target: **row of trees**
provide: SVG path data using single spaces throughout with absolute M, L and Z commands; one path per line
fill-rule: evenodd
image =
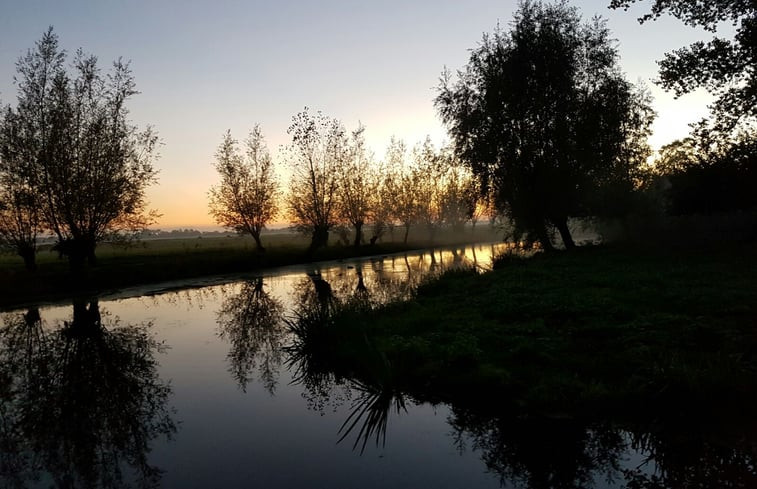
M 474 219 L 483 199 L 492 203 L 493 211 L 508 216 L 521 236 L 550 250 L 555 229 L 568 249 L 574 246 L 567 220 L 584 216 L 620 216 L 632 211 L 640 189 L 649 179 L 645 163 L 651 152 L 646 142 L 654 115 L 647 89 L 628 82 L 620 70 L 616 44 L 602 19 L 582 20 L 578 10 L 562 2 L 550 5 L 524 0 L 508 30 L 497 29 L 472 50 L 468 64 L 454 75 L 445 70 L 434 102 L 452 138 L 452 148 L 435 149 L 428 141 L 408 152 L 402 142 L 392 141 L 384 161 L 377 165 L 365 144 L 362 126 L 349 133 L 338 120 L 306 110 L 295 116 L 289 132 L 293 140 L 283 153 L 293 175 L 284 200 L 259 128 L 254 128 L 242 151 L 229 133 L 224 138 L 215 162 L 223 181 L 210 194 L 211 211 L 219 223 L 253 236 L 262 250 L 260 231 L 276 215 L 289 215 L 296 228 L 311 235 L 311 250 L 324 245 L 335 226 L 352 227 L 355 245 L 361 243 L 364 226 L 370 223 L 374 241 L 395 226 L 425 225 L 431 233 L 443 223 L 455 225 Z M 156 216 L 145 209 L 144 191 L 155 179 L 156 135 L 129 124 L 126 103 L 136 90 L 128 64 L 118 59 L 106 75 L 98 68 L 96 58 L 77 51 L 69 67 L 52 28 L 17 64 L 18 103 L 2 109 L 0 120 L 0 242 L 15 249 L 33 269 L 39 233 L 55 235 L 57 249 L 75 268 L 94 261 L 96 244 L 109 237 L 123 237 L 148 225 Z M 757 13 L 753 2 L 690 2 L 655 0 L 651 12 L 640 19 L 642 23 L 668 13 L 688 24 L 716 32 L 721 23 L 730 22 L 737 30 L 733 39 L 713 38 L 670 53 L 661 61 L 660 85 L 681 95 L 702 87 L 717 96 L 710 119 L 700 123 L 689 139 L 662 150 L 660 169 L 688 151 L 686 170 L 679 168 L 665 174 L 675 189 L 671 206 L 697 210 L 710 182 L 722 182 L 720 209 L 753 206 L 757 93 L 754 66 Z M 610 8 L 627 8 L 638 0 L 610 0 Z
M 259 249 L 263 249 L 260 237 L 261 230 L 279 212 L 289 217 L 295 229 L 311 237 L 310 251 L 326 244 L 330 232 L 336 228 L 350 228 L 353 233 L 352 243 L 357 247 L 363 242 L 365 227 L 370 225 L 372 243 L 398 226 L 403 228 L 405 243 L 411 226 L 420 225 L 432 236 L 439 227 L 446 225 L 459 229 L 467 222 L 477 220 L 484 204 L 472 173 L 455 157 L 449 148 L 436 149 L 428 138 L 409 151 L 402 140 L 391 139 L 384 161 L 378 162 L 365 145 L 365 129 L 361 126 L 350 132 L 337 120 L 318 113 L 312 114 L 307 108 L 295 116 L 288 131 L 293 141 L 282 153 L 292 175 L 284 199 L 259 127 L 255 126 L 241 148 L 229 131 L 225 134 L 216 154 L 215 167 L 222 181 L 210 190 L 210 211 L 219 224 L 253 236 Z

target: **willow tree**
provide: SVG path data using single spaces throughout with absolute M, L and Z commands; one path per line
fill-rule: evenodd
M 417 201 L 419 181 L 411 170 L 407 160 L 408 156 L 407 147 L 403 140 L 392 137 L 386 152 L 385 162 L 384 166 L 387 174 L 385 190 L 386 197 L 385 202 L 391 206 L 392 219 L 400 224 L 404 229 L 403 243 L 407 244 L 410 229 L 417 219 Z
M 427 135 L 425 140 L 416 144 L 411 152 L 412 164 L 410 175 L 413 184 L 414 204 L 414 217 L 417 223 L 425 227 L 428 233 L 429 240 L 433 240 L 437 230 L 442 224 L 444 220 L 442 213 L 442 197 L 444 189 L 444 183 L 445 157 L 442 151 L 436 149 Z
M 152 164 L 158 141 L 152 129 L 140 130 L 128 120 L 127 101 L 137 93 L 129 64 L 120 59 L 115 61 L 109 73 L 104 74 L 98 66 L 96 57 L 78 50 L 73 57 L 70 67 L 66 66 L 67 54 L 58 46 L 58 38 L 50 28 L 42 37 L 17 63 L 16 85 L 18 89 L 17 104 L 8 110 L 12 117 L 4 119 L 13 125 L 21 147 L 25 148 L 24 164 L 30 168 L 33 183 L 39 196 L 39 209 L 44 227 L 57 237 L 57 250 L 68 258 L 73 267 L 78 268 L 88 261 L 94 264 L 96 244 L 107 238 L 138 231 L 154 221 L 156 214 L 146 212 L 145 190 L 157 177 Z
M 533 2 L 522 2 L 509 31 L 497 29 L 472 50 L 467 66 L 458 73 L 457 80 L 445 72 L 435 103 L 450 132 L 457 154 L 480 180 L 483 195 L 492 190 L 498 209 L 511 217 L 518 229 L 547 248 L 552 248 L 551 230 L 556 227 L 567 249 L 574 246 L 567 218 L 604 212 L 607 199 L 629 194 L 633 190 L 635 171 L 649 151 L 646 140 L 653 115 L 646 94 L 625 80 L 619 67 L 617 49 L 604 22 L 598 18 L 583 23 L 577 10 L 564 3 L 549 5 Z
M 329 232 L 337 222 L 338 196 L 340 173 L 349 157 L 349 139 L 342 124 L 337 120 L 328 117 L 319 112 L 312 116 L 307 108 L 293 117 L 293 121 L 287 132 L 292 136 L 292 143 L 285 152 L 291 171 L 290 185 L 286 199 L 287 209 L 295 229 L 311 237 L 309 252 L 327 244 Z
M 369 243 L 374 244 L 388 232 L 393 235 L 395 225 L 393 211 L 395 199 L 394 191 L 396 187 L 394 179 L 395 175 L 390 167 L 384 162 L 379 162 L 369 169 L 369 187 L 373 192 L 370 202 L 370 220 L 372 231 L 372 235 Z
M 27 269 L 32 270 L 36 269 L 37 236 L 42 230 L 39 187 L 35 180 L 35 173 L 32 164 L 33 160 L 24 144 L 24 138 L 20 131 L 20 124 L 14 118 L 16 114 L 8 107 L 0 119 L 0 245 L 12 250 L 22 258 Z
M 480 198 L 475 179 L 469 169 L 445 148 L 442 152 L 444 165 L 443 170 L 443 183 L 440 193 L 439 201 L 441 216 L 444 222 L 456 231 L 461 231 L 464 227 L 466 222 L 470 221 L 475 225 Z
M 273 163 L 265 143 L 260 127 L 255 125 L 245 142 L 245 154 L 240 153 L 237 141 L 233 139 L 230 130 L 226 132 L 216 154 L 215 167 L 221 178 L 221 182 L 216 186 L 212 187 L 209 193 L 209 202 L 210 212 L 218 224 L 232 229 L 241 234 L 251 234 L 259 251 L 265 251 L 261 241 L 261 232 L 277 213 L 278 183 L 274 173 Z
M 370 219 L 377 190 L 377 183 L 372 174 L 372 160 L 370 152 L 366 148 L 364 136 L 364 127 L 360 126 L 353 132 L 348 144 L 346 157 L 342 162 L 339 174 L 338 199 L 338 214 L 340 218 L 351 226 L 355 230 L 354 246 L 359 248 L 363 236 L 362 231 L 365 224 Z

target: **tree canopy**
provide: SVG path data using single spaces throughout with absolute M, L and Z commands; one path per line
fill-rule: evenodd
M 152 162 L 156 154 L 158 140 L 151 128 L 140 130 L 129 122 L 127 104 L 129 98 L 138 93 L 128 62 L 117 59 L 109 73 L 104 74 L 98 66 L 96 57 L 77 50 L 70 67 L 66 66 L 67 53 L 59 48 L 57 36 L 51 28 L 17 63 L 16 84 L 18 88 L 17 105 L 6 109 L 2 122 L 2 169 L 14 172 L 36 201 L 42 226 L 57 237 L 57 250 L 68 257 L 73 266 L 81 266 L 85 261 L 94 262 L 97 243 L 124 231 L 139 231 L 154 220 L 155 215 L 146 212 L 145 189 L 157 178 Z
M 286 153 L 292 173 L 287 201 L 287 209 L 296 229 L 311 236 L 310 252 L 327 244 L 329 231 L 336 223 L 339 200 L 338 195 L 340 172 L 349 157 L 348 137 L 341 123 L 320 113 L 313 115 L 306 109 L 294 116 L 288 131 L 292 138 L 292 143 Z
M 551 249 L 550 228 L 558 230 L 566 247 L 573 247 L 573 241 L 567 223 L 569 217 L 621 210 L 618 205 L 633 190 L 636 170 L 650 153 L 646 141 L 653 116 L 647 92 L 626 81 L 619 68 L 617 50 L 604 21 L 598 17 L 583 23 L 577 10 L 563 2 L 553 5 L 525 1 L 520 5 L 509 30 L 497 29 L 472 50 L 467 66 L 458 72 L 456 81 L 447 70 L 443 74 L 435 104 L 450 133 L 457 154 L 480 180 L 482 194 L 492 193 L 496 206 L 511 217 L 517 230 Z
M 230 131 L 226 132 L 216 154 L 215 167 L 221 178 L 221 182 L 209 190 L 209 203 L 210 211 L 217 223 L 241 233 L 251 234 L 259 251 L 264 251 L 260 234 L 265 227 L 275 216 L 278 209 L 278 183 L 274 174 L 273 163 L 265 143 L 261 129 L 256 124 L 245 141 L 245 155 L 239 151 L 238 142 L 232 138 Z
M 717 96 L 717 101 L 711 107 L 718 129 L 728 131 L 745 121 L 753 123 L 757 120 L 757 41 L 757 4 L 752 0 L 725 0 L 709 1 L 683 0 L 654 0 L 649 12 L 638 19 L 642 23 L 656 19 L 665 14 L 670 14 L 690 26 L 698 26 L 714 33 L 725 23 L 729 23 L 736 29 L 733 38 L 714 37 L 708 42 L 700 41 L 666 54 L 660 62 L 660 85 L 680 96 L 702 87 Z M 610 9 L 627 9 L 640 0 L 611 0 Z
M 757 208 L 757 138 L 754 132 L 743 132 L 735 134 L 725 142 L 720 134 L 714 139 L 707 138 L 705 134 L 696 131 L 693 135 L 682 140 L 677 140 L 662 147 L 655 162 L 655 176 L 665 182 L 664 200 L 662 204 L 668 213 L 674 215 L 728 213 L 750 211 Z

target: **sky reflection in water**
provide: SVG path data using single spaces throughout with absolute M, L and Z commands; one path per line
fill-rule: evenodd
M 351 297 L 381 303 L 406 297 L 423 278 L 458 265 L 486 270 L 498 246 L 487 245 L 287 268 L 219 285 L 113 300 L 89 301 L 66 305 L 3 314 L 1 344 L 3 401 L 0 405 L 3 434 L 0 485 L 12 487 L 119 487 L 121 481 L 132 487 L 420 487 L 626 487 L 665 487 L 653 460 L 644 460 L 651 453 L 665 456 L 672 445 L 607 426 L 584 426 L 562 420 L 534 421 L 488 417 L 456 407 L 421 404 L 386 385 L 368 385 L 356 379 L 311 378 L 292 357 L 290 328 L 304 311 L 328 315 L 329 303 Z M 706 447 L 679 464 L 693 483 L 707 478 L 690 473 L 695 462 L 709 470 L 723 468 L 736 484 L 754 482 L 753 454 L 706 453 Z M 116 476 L 123 469 L 123 482 Z

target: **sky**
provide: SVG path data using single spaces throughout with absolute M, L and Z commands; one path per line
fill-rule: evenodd
M 157 228 L 213 226 L 207 207 L 207 191 L 219 179 L 212 166 L 214 153 L 227 128 L 236 139 L 243 139 L 255 123 L 260 124 L 276 162 L 280 147 L 289 143 L 287 132 L 292 117 L 306 106 L 342 121 L 348 129 L 365 124 L 367 143 L 381 159 L 392 134 L 412 145 L 429 135 L 436 144 L 443 144 L 446 133 L 432 105 L 441 70 L 462 68 L 484 33 L 509 24 L 518 2 L 512 0 L 294 1 L 92 0 L 0 0 L 0 102 L 15 104 L 16 90 L 13 81 L 16 60 L 34 45 L 48 27 L 53 26 L 62 47 L 71 53 L 80 47 L 97 56 L 103 69 L 119 56 L 130 61 L 140 95 L 130 100 L 131 121 L 141 127 L 152 125 L 161 137 L 160 158 L 155 162 L 160 182 L 146 192 L 151 207 L 162 213 Z M 620 63 L 629 80 L 646 82 L 655 98 L 654 107 L 658 114 L 650 142 L 655 149 L 688 133 L 688 124 L 705 116 L 712 98 L 701 91 L 676 99 L 652 83 L 657 74 L 656 61 L 668 52 L 711 35 L 667 17 L 640 26 L 636 19 L 648 10 L 650 2 L 645 0 L 627 12 L 608 10 L 609 0 L 573 1 L 586 19 L 596 14 L 605 17 L 619 47 Z

